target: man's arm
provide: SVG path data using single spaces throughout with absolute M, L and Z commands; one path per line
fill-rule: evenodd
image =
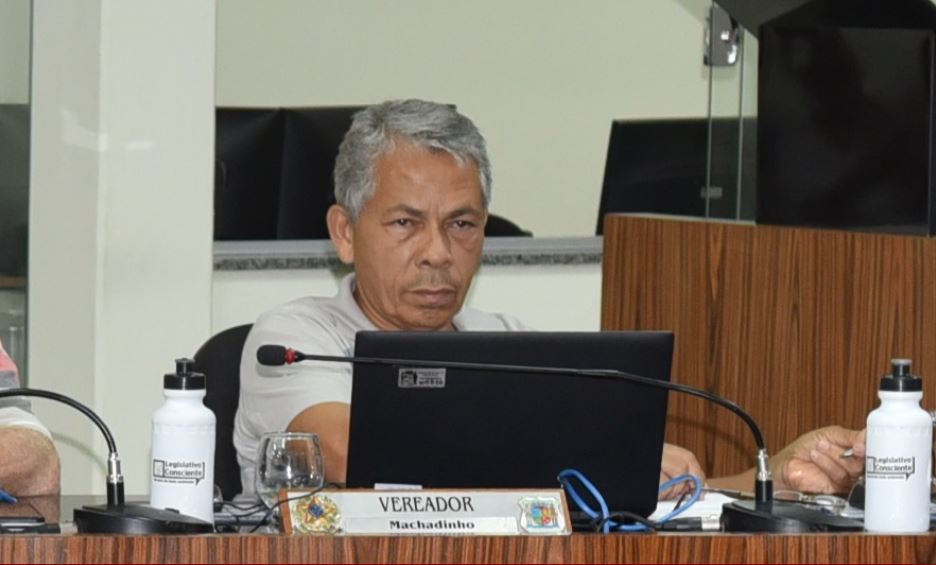
M 10 493 L 19 496 L 57 495 L 60 491 L 60 467 L 58 455 L 45 427 L 29 411 L 29 406 L 25 403 L 25 409 L 16 405 L 15 400 L 7 399 L 0 408 L 0 487 Z M 0 389 L 19 388 L 19 381 L 17 368 L 0 343 Z
M 0 487 L 16 496 L 24 496 L 57 495 L 60 491 L 60 467 L 58 455 L 52 442 L 42 433 L 27 427 L 13 426 L 2 426 L 0 430 Z
M 774 478 L 774 491 L 791 490 L 804 492 L 830 494 L 847 492 L 864 471 L 865 432 L 847 429 L 837 426 L 830 426 L 805 433 L 770 459 Z M 755 472 L 753 468 L 737 475 L 709 479 L 709 485 L 716 487 L 750 492 L 753 488 Z M 846 449 L 854 449 L 854 455 L 845 459 L 841 456 Z
M 288 431 L 295 432 L 311 432 L 319 436 L 324 458 L 326 482 L 344 483 L 346 479 L 350 414 L 350 404 L 335 402 L 325 402 L 306 408 L 291 421 L 288 427 Z

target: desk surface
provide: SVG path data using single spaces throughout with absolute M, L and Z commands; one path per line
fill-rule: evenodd
M 618 534 L 614 535 L 580 534 L 564 537 L 344 537 L 257 535 L 156 536 L 62 535 L 0 536 L 0 561 L 28 563 L 237 563 L 244 562 L 267 563 L 290 562 L 313 563 L 405 563 L 426 562 L 449 563 L 651 563 L 655 562 L 690 563 L 725 562 L 762 563 L 930 563 L 936 560 L 936 535 L 884 536 L 857 533 L 853 534 L 759 535 L 703 534 Z

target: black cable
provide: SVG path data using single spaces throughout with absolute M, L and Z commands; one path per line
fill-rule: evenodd
M 254 533 L 258 531 L 260 527 L 268 524 L 273 514 L 274 510 L 281 502 L 277 502 L 273 507 L 269 507 L 265 512 L 262 519 L 247 533 Z
M 107 443 L 110 454 L 117 454 L 117 450 L 116 443 L 110 431 L 104 422 L 89 408 L 83 404 L 73 399 L 61 394 L 54 392 L 40 389 L 20 388 L 12 388 L 8 389 L 0 390 L 0 398 L 27 396 L 51 399 L 70 406 L 78 410 L 84 414 L 94 422 L 103 434 Z
M 601 533 L 606 522 L 610 521 L 619 524 L 625 521 L 646 526 L 649 530 L 654 531 L 660 528 L 659 523 L 644 517 L 638 514 L 626 511 L 621 511 L 593 521 L 595 533 Z
M 266 513 L 259 523 L 258 523 L 247 533 L 254 533 L 262 526 L 268 524 L 275 509 L 283 504 L 313 496 L 326 488 L 336 488 L 337 483 L 326 483 L 307 493 L 297 496 L 291 497 L 278 501 L 272 506 L 267 509 Z M 252 514 L 247 514 L 243 516 L 248 516 Z
M 123 506 L 125 501 L 123 476 L 120 471 L 120 460 L 115 441 L 109 429 L 100 417 L 92 410 L 83 404 L 67 396 L 47 390 L 23 388 L 0 390 L 0 398 L 19 397 L 36 397 L 54 400 L 78 410 L 94 422 L 105 438 L 109 452 L 107 464 L 106 489 L 107 503 L 108 508 Z
M 674 507 L 674 511 L 675 510 L 679 509 L 688 497 L 691 496 L 691 491 L 689 492 L 684 492 L 679 498 L 676 503 Z

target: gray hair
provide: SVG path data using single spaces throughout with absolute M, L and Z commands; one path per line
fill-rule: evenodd
M 452 106 L 426 101 L 412 99 L 388 101 L 369 107 L 355 114 L 352 124 L 340 146 L 334 172 L 335 198 L 348 211 L 353 221 L 357 220 L 364 206 L 374 192 L 374 170 L 377 160 L 392 149 L 396 137 L 427 149 L 444 151 L 453 156 L 460 165 L 471 159 L 478 166 L 484 206 L 486 210 L 490 202 L 491 182 L 491 169 L 484 138 L 471 120 L 458 112 Z

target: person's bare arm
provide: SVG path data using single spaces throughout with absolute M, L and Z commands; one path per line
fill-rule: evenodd
M 309 432 L 316 433 L 319 437 L 324 457 L 325 471 L 325 478 L 327 482 L 345 483 L 348 449 L 348 440 L 350 416 L 350 407 L 347 403 L 327 402 L 314 405 L 304 410 L 291 421 L 288 427 L 288 431 L 297 432 Z
M 57 495 L 60 491 L 60 465 L 58 455 L 52 442 L 43 434 L 30 428 L 15 426 L 0 427 L 0 487 L 16 496 L 28 496 Z
M 865 432 L 858 430 L 849 430 L 836 425 L 807 432 L 787 446 L 770 460 L 774 478 L 774 490 L 793 490 L 812 493 L 845 493 L 863 473 L 864 462 Z M 737 475 L 709 479 L 709 484 L 714 487 L 745 491 L 753 489 L 755 470 L 750 469 Z M 848 449 L 854 450 L 854 456 L 846 458 L 841 454 Z

